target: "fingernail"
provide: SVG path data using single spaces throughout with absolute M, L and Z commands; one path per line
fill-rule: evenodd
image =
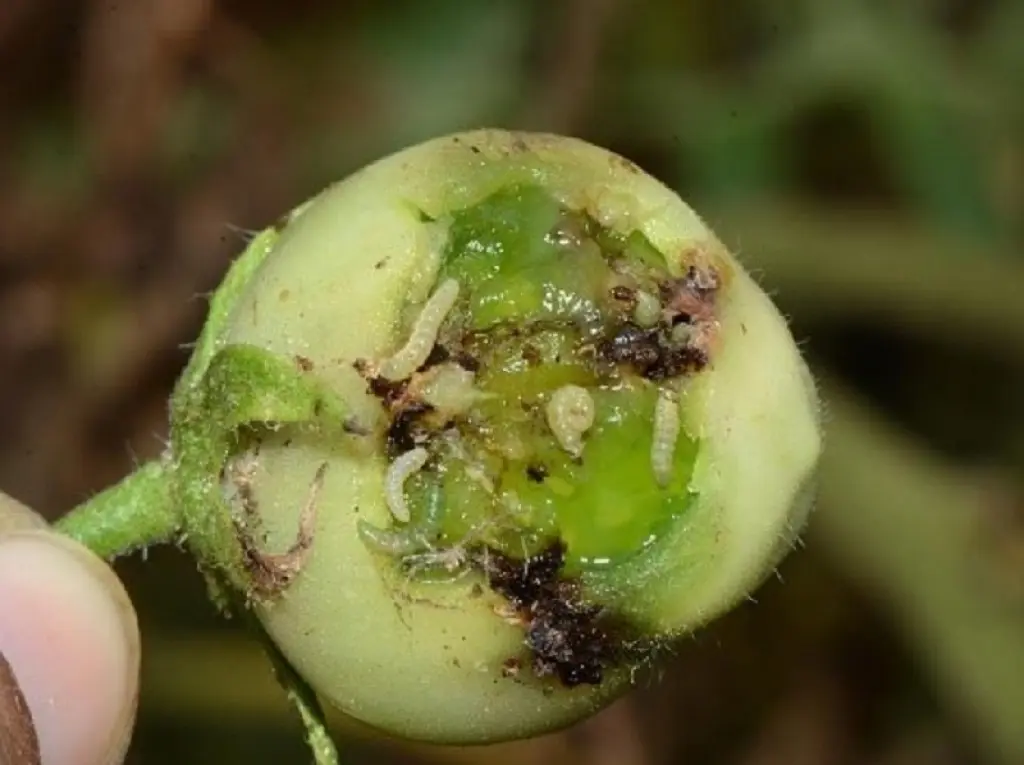
M 0 765 L 42 765 L 38 738 L 32 717 L 23 693 L 12 668 L 4 655 L 0 651 Z
M 10 689 L 18 688 L 18 708 L 28 711 L 10 719 L 30 720 L 37 751 L 35 760 L 0 757 L 0 765 L 43 762 L 48 765 L 115 762 L 125 749 L 134 715 L 139 661 L 138 628 L 131 605 L 119 581 L 106 565 L 75 543 L 50 532 L 23 532 L 0 537 L 0 647 L 9 663 Z M 23 740 L 24 722 L 9 726 Z M 15 708 L 14 701 L 5 701 L 4 711 Z M 14 689 L 3 692 L 13 700 Z

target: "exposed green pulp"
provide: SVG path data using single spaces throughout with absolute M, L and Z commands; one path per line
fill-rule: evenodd
M 441 332 L 439 342 L 451 355 L 471 358 L 478 367 L 475 386 L 484 396 L 457 420 L 458 442 L 438 438 L 430 448 L 439 457 L 431 469 L 407 483 L 414 523 L 426 514 L 427 494 L 441 484 L 445 507 L 438 543 L 446 547 L 472 541 L 486 543 L 515 558 L 534 553 L 558 538 L 565 544 L 567 573 L 609 568 L 650 546 L 668 525 L 685 513 L 689 501 L 688 484 L 697 453 L 697 443 L 681 433 L 675 447 L 673 479 L 665 487 L 657 484 L 650 460 L 657 386 L 628 369 L 600 358 L 596 347 L 601 338 L 630 319 L 629 309 L 612 296 L 612 286 L 628 284 L 657 295 L 659 284 L 671 278 L 664 258 L 639 232 L 626 237 L 604 230 L 585 215 L 567 210 L 539 187 L 515 186 L 497 192 L 475 206 L 453 214 L 438 282 L 451 277 L 460 283 L 460 299 Z M 585 433 L 583 454 L 577 459 L 559 446 L 546 420 L 544 408 L 552 392 L 570 383 L 588 389 L 595 406 L 594 425 Z
M 448 541 L 457 541 L 486 523 L 493 514 L 503 515 L 510 522 L 496 527 L 503 532 L 496 537 L 499 548 L 512 555 L 522 555 L 524 542 L 529 553 L 558 537 L 567 546 L 567 568 L 604 567 L 626 559 L 654 542 L 665 525 L 684 512 L 688 501 L 686 486 L 696 454 L 696 444 L 683 438 L 677 446 L 675 479 L 669 487 L 657 487 L 651 471 L 649 452 L 652 436 L 653 390 L 593 391 L 598 414 L 582 459 L 578 461 L 560 449 L 532 420 L 517 423 L 506 436 L 519 439 L 531 449 L 523 459 L 495 460 L 498 475 L 496 497 L 451 463 L 443 481 L 449 508 L 444 527 Z

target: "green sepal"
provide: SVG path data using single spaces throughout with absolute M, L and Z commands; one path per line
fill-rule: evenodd
M 246 591 L 250 585 L 233 516 L 221 492 L 221 476 L 228 462 L 240 450 L 242 429 L 256 425 L 298 427 L 330 437 L 343 435 L 347 406 L 298 362 L 254 346 L 234 345 L 222 348 L 211 358 L 204 376 L 172 410 L 172 451 L 175 456 L 175 480 L 187 543 L 213 585 L 223 580 L 240 591 Z
M 217 355 L 222 338 L 239 301 L 256 273 L 274 249 L 280 238 L 290 224 L 297 219 L 317 200 L 316 196 L 281 217 L 274 225 L 254 234 L 242 254 L 234 260 L 220 284 L 211 296 L 207 316 L 186 368 L 176 384 L 172 399 L 172 408 L 178 406 L 205 375 L 213 359 Z
M 218 350 L 218 345 L 236 305 L 254 275 L 273 249 L 280 235 L 279 229 L 272 227 L 260 232 L 252 239 L 244 251 L 232 264 L 223 280 L 211 297 L 207 317 L 187 366 L 176 385 L 172 399 L 172 407 L 177 405 L 202 378 Z
M 258 637 L 267 656 L 271 663 L 275 678 L 286 694 L 305 730 L 306 741 L 313 756 L 314 765 L 340 765 L 340 759 L 337 748 L 329 732 L 322 706 L 314 691 L 284 656 L 258 620 L 247 612 L 247 624 Z
M 250 345 L 233 345 L 223 348 L 212 360 L 202 387 L 203 407 L 221 420 L 220 427 L 231 430 L 254 423 L 311 425 L 324 430 L 342 430 L 348 407 L 297 362 Z

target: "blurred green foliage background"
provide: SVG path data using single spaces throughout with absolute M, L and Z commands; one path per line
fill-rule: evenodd
M 828 401 L 828 441 L 819 507 L 804 545 L 747 605 L 684 643 L 661 681 L 564 734 L 506 746 L 464 750 L 406 745 L 338 721 L 347 762 L 805 765 L 1021 765 L 1024 757 L 1024 4 L 1019 0 L 414 0 L 352 2 L 247 0 L 0 0 L 0 486 L 54 517 L 161 450 L 166 397 L 202 321 L 204 299 L 247 237 L 297 202 L 376 157 L 439 133 L 485 125 L 570 132 L 620 151 L 680 191 L 775 295 L 809 354 Z M 190 562 L 172 551 L 154 551 L 149 560 L 119 563 L 140 611 L 144 634 L 143 694 L 131 763 L 305 762 L 302 738 L 254 644 L 211 612 Z

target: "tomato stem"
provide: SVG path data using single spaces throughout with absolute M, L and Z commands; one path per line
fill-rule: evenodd
M 155 545 L 171 542 L 180 534 L 181 518 L 173 498 L 170 465 L 158 460 L 145 464 L 117 484 L 105 490 L 77 507 L 56 523 L 58 530 L 86 546 L 102 558 L 110 559 Z

